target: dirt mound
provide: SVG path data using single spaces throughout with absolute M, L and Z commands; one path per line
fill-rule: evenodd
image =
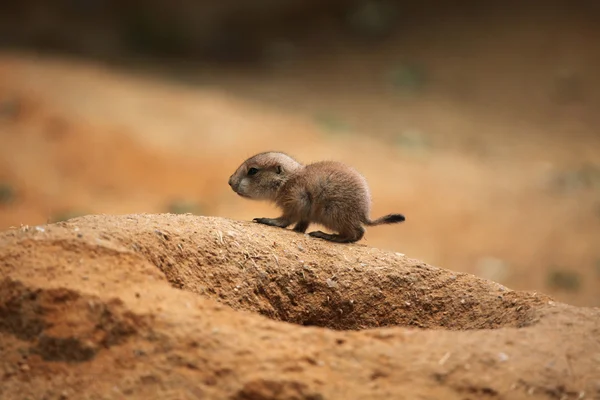
M 402 102 L 386 108 L 391 112 L 366 123 L 355 132 L 335 133 L 322 126 L 336 121 L 312 121 L 321 111 L 352 98 L 360 98 L 350 113 L 368 121 L 370 112 L 376 113 L 385 99 L 373 96 L 368 102 L 360 92 L 347 93 L 336 88 L 312 87 L 310 98 L 294 91 L 296 76 L 269 81 L 248 76 L 241 87 L 274 90 L 293 98 L 293 103 L 310 103 L 316 108 L 295 114 L 257 102 L 253 96 L 240 94 L 224 75 L 214 80 L 215 88 L 182 85 L 138 75 L 139 71 L 108 68 L 80 61 L 2 53 L 0 57 L 0 229 L 58 221 L 74 215 L 179 212 L 183 211 L 247 221 L 257 216 L 273 216 L 277 211 L 263 202 L 250 202 L 235 195 L 226 183 L 233 169 L 251 154 L 271 148 L 289 152 L 304 162 L 333 159 L 351 164 L 367 177 L 374 198 L 373 216 L 402 211 L 410 220 L 402 226 L 382 226 L 369 230 L 362 242 L 374 247 L 398 251 L 433 264 L 495 280 L 516 289 L 541 291 L 570 304 L 599 306 L 600 258 L 594 239 L 600 235 L 600 192 L 594 177 L 599 177 L 598 139 L 573 140 L 571 130 L 561 133 L 562 119 L 547 121 L 557 132 L 534 125 L 520 126 L 453 104 L 426 101 L 407 108 Z M 478 136 L 494 155 L 476 155 L 467 148 L 454 151 L 437 142 L 426 151 L 382 141 L 387 126 L 396 127 L 396 111 L 408 118 L 415 113 L 445 129 L 438 134 L 461 142 Z M 341 93 L 338 98 L 321 98 L 323 93 Z M 558 110 L 548 108 L 544 115 L 558 115 Z M 332 80 L 314 76 L 319 85 Z M 390 186 L 389 177 L 401 177 Z M 438 128 L 431 126 L 423 131 L 435 132 Z M 497 125 L 496 135 L 487 135 Z M 510 149 L 513 138 L 519 143 Z
M 513 291 L 493 282 L 431 266 L 398 254 L 360 245 L 337 245 L 253 223 L 187 215 L 126 215 L 122 216 L 88 216 L 55 224 L 9 230 L 0 235 L 0 358 L 3 366 L 0 398 L 178 398 L 284 399 L 417 398 L 524 398 L 557 399 L 600 398 L 600 309 L 578 308 L 556 302 L 542 294 Z

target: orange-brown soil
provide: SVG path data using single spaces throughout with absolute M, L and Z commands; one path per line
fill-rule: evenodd
M 79 60 L 5 52 L 0 55 L 0 252 L 0 399 L 217 398 L 256 399 L 600 399 L 600 310 L 600 290 L 600 136 L 597 25 L 584 18 L 538 16 L 514 19 L 490 19 L 472 27 L 449 19 L 408 26 L 397 38 L 371 48 L 318 34 L 313 43 L 296 44 L 291 58 L 252 70 L 197 66 L 141 72 L 141 67 L 117 68 Z M 277 215 L 273 206 L 238 198 L 227 185 L 227 178 L 245 157 L 267 149 L 287 151 L 305 162 L 331 158 L 352 164 L 366 176 L 374 196 L 373 217 L 394 211 L 407 215 L 405 224 L 370 228 L 359 244 L 337 245 L 249 222 L 254 217 Z M 407 94 L 390 82 L 390 73 L 414 59 L 423 65 L 428 77 L 424 87 Z M 100 214 L 54 223 L 77 214 Z M 195 215 L 164 215 L 168 211 Z
M 214 85 L 176 84 L 150 76 L 89 63 L 20 54 L 3 54 L 0 60 L 0 193 L 6 184 L 14 194 L 9 201 L 0 201 L 0 229 L 60 220 L 74 215 L 182 211 L 242 220 L 278 214 L 272 206 L 239 198 L 227 186 L 228 177 L 247 156 L 268 149 L 287 151 L 306 163 L 329 158 L 349 163 L 367 176 L 373 196 L 373 218 L 393 211 L 405 214 L 408 220 L 401 225 L 369 228 L 362 243 L 399 252 L 435 265 L 488 278 L 515 289 L 540 291 L 573 305 L 600 306 L 600 252 L 596 240 L 600 235 L 600 136 L 594 134 L 595 124 L 579 117 L 593 118 L 593 99 L 568 110 L 559 105 L 542 104 L 514 95 L 515 107 L 525 107 L 524 100 L 536 106 L 534 116 L 510 118 L 510 110 L 498 106 L 496 113 L 443 97 L 445 91 L 434 83 L 427 93 L 409 100 L 363 90 L 370 85 L 364 82 L 352 90 L 336 87 L 336 81 L 317 75 L 338 73 L 314 66 L 309 69 L 316 76 L 302 78 L 312 89 L 301 90 L 293 73 L 231 77 L 228 72 L 214 73 Z M 292 110 L 258 99 L 264 91 L 297 103 L 310 102 L 312 109 Z M 347 130 L 329 126 L 336 121 L 322 121 L 319 108 L 359 125 Z M 425 133 L 414 138 L 389 139 L 413 127 Z M 535 74 L 540 90 L 548 91 L 549 80 Z M 348 60 L 348 81 L 358 68 Z M 543 124 L 532 122 L 540 112 L 545 115 Z M 465 64 L 479 71 L 485 66 Z
M 138 214 L 119 216 L 86 216 L 54 224 L 8 230 L 0 235 L 0 357 L 3 366 L 0 399 L 141 398 L 195 399 L 200 398 L 267 399 L 600 399 L 600 309 L 569 307 L 539 293 L 513 291 L 497 283 L 431 266 L 398 253 L 383 251 L 360 244 L 336 245 L 277 228 L 213 217 Z

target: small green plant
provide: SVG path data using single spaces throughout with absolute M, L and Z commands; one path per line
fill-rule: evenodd
M 70 219 L 82 216 L 87 214 L 89 213 L 84 212 L 81 210 L 66 210 L 58 212 L 50 217 L 49 222 L 52 223 L 60 222 L 69 220 Z
M 571 291 L 577 291 L 580 289 L 581 283 L 580 275 L 573 271 L 554 269 L 549 273 L 548 278 L 548 285 L 553 288 Z
M 336 133 L 347 132 L 351 130 L 351 128 L 349 124 L 340 118 L 334 115 L 327 113 L 320 113 L 315 116 L 315 120 L 318 125 L 327 131 Z
M 7 183 L 0 183 L 0 204 L 7 204 L 11 203 L 15 200 L 16 196 L 16 192 L 14 188 L 9 184 Z
M 0 98 L 0 118 L 12 119 L 16 119 L 19 115 L 22 107 L 21 103 L 18 98 L 14 97 L 10 97 L 6 96 L 7 97 Z
M 395 89 L 402 92 L 408 92 L 412 93 L 420 91 L 426 85 L 426 75 L 423 67 L 416 64 L 405 63 L 407 64 L 402 64 L 395 67 L 391 70 L 388 77 L 390 82 Z
M 433 145 L 430 139 L 424 134 L 419 131 L 413 130 L 406 130 L 395 136 L 395 143 L 403 154 L 415 157 L 427 157 L 431 155 Z
M 124 16 L 124 23 L 121 28 L 121 36 L 125 44 L 132 50 L 145 54 L 179 55 L 184 54 L 189 50 L 190 43 L 185 31 L 185 27 L 169 21 L 160 21 L 160 18 L 149 13 L 139 12 Z
M 431 147 L 431 143 L 427 137 L 419 131 L 415 130 L 405 130 L 396 136 L 396 142 L 399 146 L 408 148 L 417 149 L 422 149 Z
M 572 192 L 579 190 L 594 189 L 600 189 L 600 166 L 592 163 L 585 163 L 576 168 L 561 171 L 553 175 L 549 182 L 552 189 L 565 193 Z
M 397 8 L 393 1 L 369 0 L 367 1 L 359 2 L 358 5 L 350 9 L 345 16 L 345 21 L 352 30 L 363 37 L 368 38 L 377 38 L 391 33 L 394 27 L 394 22 L 397 16 Z
M 197 215 L 202 214 L 202 206 L 198 203 L 193 201 L 179 200 L 175 200 L 168 204 L 167 209 L 169 213 L 176 214 L 184 214 L 189 213 Z

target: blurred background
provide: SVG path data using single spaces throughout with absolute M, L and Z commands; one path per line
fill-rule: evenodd
M 396 251 L 438 266 L 495 280 L 512 288 L 540 291 L 575 305 L 600 306 L 600 4 L 596 1 L 461 1 L 457 2 L 369 0 L 223 0 L 216 2 L 197 0 L 120 0 L 25 0 L 0 4 L 0 229 L 58 221 L 89 213 L 190 213 L 246 220 L 278 214 L 273 206 L 238 198 L 227 185 L 227 178 L 245 158 L 264 150 L 284 150 L 304 162 L 331 159 L 351 164 L 365 175 L 372 187 L 374 217 L 393 212 L 405 213 L 405 224 L 369 228 L 362 244 Z

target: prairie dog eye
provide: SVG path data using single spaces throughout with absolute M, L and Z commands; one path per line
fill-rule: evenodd
M 258 171 L 258 169 L 253 167 L 248 170 L 247 175 L 251 176 L 256 174 Z

